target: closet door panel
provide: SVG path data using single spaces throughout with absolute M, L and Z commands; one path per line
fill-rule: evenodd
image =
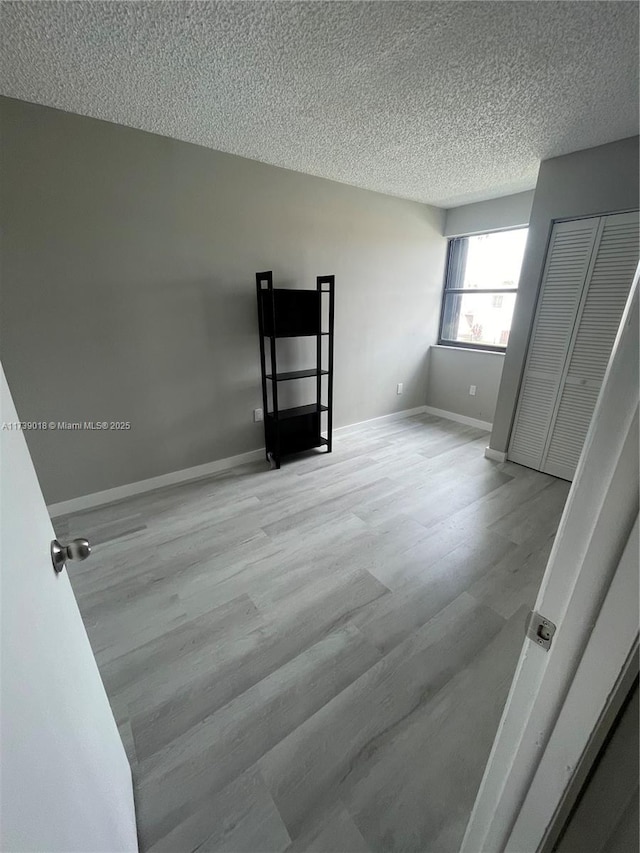
M 543 471 L 569 480 L 573 478 L 628 296 L 640 255 L 639 243 L 640 237 L 638 212 L 602 217 L 603 224 L 591 272 L 586 283 L 573 339 L 569 350 L 567 364 L 541 467 Z
M 563 479 L 572 480 L 582 449 L 600 388 L 570 384 L 566 383 L 563 389 L 555 418 L 555 422 L 542 468 L 544 472 Z
M 640 234 L 638 213 L 605 216 L 603 229 L 577 330 L 567 373 L 567 380 L 584 379 L 601 384 L 625 306 L 638 262 Z
M 521 389 L 515 428 L 513 432 L 508 455 L 509 460 L 534 468 L 539 469 L 542 455 L 557 394 L 557 385 L 545 377 L 525 376 Z
M 600 227 L 599 217 L 556 224 L 553 229 L 539 297 L 508 455 L 508 459 L 540 470 L 555 409 L 577 315 Z

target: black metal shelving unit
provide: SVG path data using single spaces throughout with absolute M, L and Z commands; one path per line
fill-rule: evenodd
M 265 434 L 266 459 L 276 468 L 280 467 L 283 456 L 325 446 L 327 453 L 332 451 L 332 431 L 334 299 L 335 276 L 317 276 L 315 290 L 274 288 L 272 271 L 256 273 Z M 316 337 L 316 367 L 279 373 L 277 366 L 277 339 L 295 337 Z M 315 401 L 310 404 L 281 409 L 278 402 L 278 383 L 315 378 Z M 323 403 L 323 380 L 326 376 L 326 397 Z M 328 329 L 323 329 L 323 317 L 326 313 Z M 326 431 L 322 426 L 322 417 L 326 413 Z M 325 297 L 329 301 L 325 312 L 323 303 Z M 267 342 L 270 367 L 267 369 Z M 325 355 L 322 348 L 325 340 L 327 345 Z M 272 404 L 269 410 L 269 389 Z

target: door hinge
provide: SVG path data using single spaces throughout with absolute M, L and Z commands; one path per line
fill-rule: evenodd
M 550 648 L 553 637 L 556 631 L 556 625 L 548 619 L 544 617 L 536 611 L 531 611 L 528 616 L 525 633 L 527 637 L 546 650 Z

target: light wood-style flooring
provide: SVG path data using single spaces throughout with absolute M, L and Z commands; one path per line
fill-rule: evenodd
M 293 457 L 277 472 L 260 463 L 55 520 L 59 537 L 87 535 L 93 546 L 91 560 L 69 567 L 72 583 L 133 770 L 141 851 L 257 853 L 381 853 L 458 851 L 523 641 L 526 612 L 532 607 L 568 491 L 568 483 L 509 463 L 498 464 L 483 458 L 486 432 L 425 415 L 342 432 L 334 440 L 334 453 Z

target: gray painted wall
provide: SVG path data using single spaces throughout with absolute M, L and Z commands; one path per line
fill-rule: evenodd
M 505 355 L 452 347 L 432 347 L 429 356 L 429 374 L 427 390 L 427 404 L 433 407 L 480 420 L 492 422 L 494 415 Z M 459 236 L 527 225 L 534 193 L 529 191 L 487 201 L 465 205 L 447 210 L 445 224 L 445 236 Z M 469 396 L 469 386 L 475 384 L 478 388 L 475 396 Z
M 336 274 L 335 425 L 339 426 L 425 404 L 428 347 L 436 340 L 445 254 L 443 211 L 119 126 L 5 98 L 0 100 L 3 130 L 2 174 L 4 222 L 1 356 L 20 417 L 30 421 L 131 421 L 130 432 L 27 432 L 27 439 L 47 502 L 55 502 L 238 454 L 262 446 L 262 425 L 252 423 L 252 410 L 261 405 L 254 272 L 272 268 L 278 284 L 314 286 L 316 274 Z M 396 383 L 404 382 L 404 395 L 396 395 Z
M 632 137 L 616 142 L 543 161 L 540 168 L 531 215 L 528 238 L 519 286 L 519 292 L 498 397 L 490 446 L 499 451 L 507 450 L 531 328 L 549 239 L 554 220 L 565 219 L 638 209 L 639 183 L 639 137 Z
M 533 190 L 476 203 L 464 205 L 447 210 L 446 215 L 444 234 L 448 237 L 466 235 L 527 225 L 529 221 L 534 195 L 534 190 Z
M 494 353 L 461 348 L 436 346 L 430 349 L 429 364 L 429 377 L 427 401 L 430 406 L 491 423 L 493 418 L 503 365 L 504 355 L 500 353 Z M 469 385 L 476 385 L 476 395 L 472 397 L 469 393 Z

